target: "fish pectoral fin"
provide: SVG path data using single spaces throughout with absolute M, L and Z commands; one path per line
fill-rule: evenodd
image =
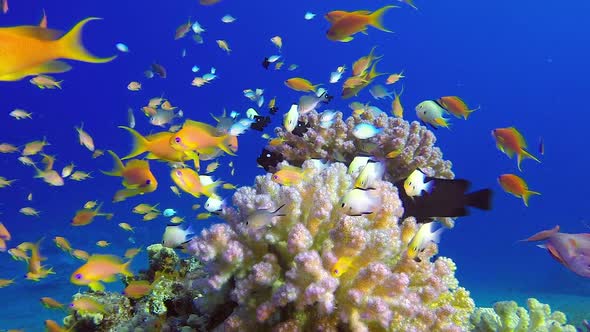
M 102 281 L 107 282 L 113 282 L 117 281 L 117 279 L 116 275 L 111 275 L 113 276 L 110 276 L 102 280 Z
M 349 36 L 344 38 L 338 41 L 342 42 L 349 42 L 353 40 L 354 38 L 351 36 Z
M 368 35 L 367 29 L 366 28 L 360 31 L 360 32 L 366 35 Z
M 25 69 L 21 71 L 7 74 L 0 76 L 0 81 L 17 81 L 23 79 L 24 77 L 41 74 L 58 73 L 68 72 L 71 68 L 71 66 L 61 61 L 50 61 L 34 67 Z
M 96 292 L 97 291 L 104 291 L 105 289 L 104 285 L 100 282 L 99 281 L 95 281 L 88 284 L 88 285 L 91 290 Z

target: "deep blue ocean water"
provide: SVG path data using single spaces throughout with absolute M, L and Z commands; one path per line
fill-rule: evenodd
M 166 223 L 163 217 L 146 224 L 130 212 L 132 207 L 143 202 L 174 208 L 198 230 L 216 220 L 196 221 L 190 205 L 205 202 L 183 195 L 180 200 L 167 188 L 172 184 L 165 164 L 151 163 L 161 187 L 155 193 L 116 204 L 110 203 L 113 194 L 120 186 L 120 179 L 101 175 L 98 169 L 109 170 L 113 161 L 107 156 L 92 160 L 89 151 L 79 145 L 74 127 L 81 124 L 94 138 L 97 148 L 111 149 L 124 156 L 130 149 L 130 136 L 115 126 L 127 124 L 127 107 L 134 107 L 140 133 L 155 130 L 138 111 L 149 98 L 162 95 L 184 110 L 185 117 L 213 123 L 210 113 L 219 114 L 225 109 L 243 112 L 254 105 L 241 94 L 244 89 L 264 88 L 267 101 L 275 95 L 281 111 L 265 133 L 282 124 L 282 112 L 301 95 L 284 87 L 283 80 L 298 75 L 316 82 L 328 83 L 329 74 L 342 64 L 348 67 L 376 45 L 378 54 L 386 55 L 378 66 L 381 71 L 405 73 L 403 101 L 407 120 L 416 120 L 414 106 L 421 101 L 444 95 L 460 95 L 471 105 L 482 105 L 467 121 L 453 119 L 452 130 L 440 129 L 435 132 L 446 159 L 452 160 L 456 177 L 472 180 L 474 188 L 492 187 L 495 191 L 493 211 L 458 219 L 454 230 L 444 232 L 439 253 L 452 258 L 458 265 L 457 276 L 481 307 L 494 301 L 535 296 L 570 314 L 573 301 L 581 301 L 573 315 L 590 318 L 590 281 L 568 271 L 535 245 L 516 241 L 558 224 L 568 233 L 588 232 L 587 198 L 590 194 L 587 183 L 587 101 L 590 49 L 588 41 L 590 3 L 580 0 L 561 2 L 438 0 L 416 0 L 417 11 L 394 1 L 247 1 L 225 0 L 212 7 L 200 6 L 197 1 L 10 1 L 10 11 L 0 17 L 0 26 L 37 25 L 45 8 L 50 27 L 67 31 L 79 20 L 91 16 L 105 18 L 88 24 L 83 41 L 93 53 L 102 56 L 119 55 L 114 62 L 99 65 L 71 62 L 74 70 L 54 76 L 63 81 L 63 90 L 41 90 L 26 81 L 0 83 L 0 141 L 20 145 L 45 137 L 52 144 L 44 151 L 57 155 L 57 170 L 73 161 L 80 170 L 91 171 L 94 178 L 84 182 L 67 181 L 64 187 L 50 187 L 33 176 L 33 169 L 19 164 L 15 155 L 0 155 L 0 176 L 19 180 L 9 188 L 0 189 L 0 219 L 14 235 L 8 247 L 45 237 L 41 250 L 57 273 L 39 282 L 24 281 L 25 265 L 0 253 L 0 278 L 16 278 L 16 284 L 0 290 L 3 308 L 0 312 L 0 328 L 24 328 L 31 331 L 40 330 L 44 319 L 60 319 L 62 315 L 43 308 L 38 299 L 46 295 L 67 303 L 78 287 L 71 285 L 68 278 L 81 262 L 57 249 L 50 239 L 64 235 L 76 249 L 122 255 L 125 249 L 159 242 Z M 528 209 L 520 200 L 503 192 L 495 179 L 502 173 L 519 173 L 514 159 L 510 160 L 496 148 L 490 133 L 493 128 L 515 126 L 522 132 L 536 156 L 539 137 L 543 137 L 547 148 L 541 164 L 525 159 L 522 174 L 531 188 L 543 194 L 531 198 Z M 376 9 L 391 2 L 402 6 L 387 13 L 384 25 L 396 33 L 390 34 L 369 27 L 368 36 L 360 34 L 350 43 L 329 42 L 324 35 L 330 24 L 321 16 L 332 10 Z M 241 136 L 238 158 L 222 158 L 222 166 L 216 175 L 237 185 L 251 185 L 255 176 L 263 173 L 255 161 L 265 141 L 254 131 Z M 117 215 L 112 222 L 99 218 L 92 224 L 79 229 L 70 226 L 71 217 L 88 200 L 105 201 L 104 211 Z M 175 28 L 189 19 L 198 21 L 205 29 L 203 46 L 195 44 L 190 37 L 174 41 Z M 263 57 L 279 53 L 269 39 L 277 34 L 283 37 L 282 55 L 286 62 L 282 71 L 264 70 L 260 64 Z M 193 65 L 201 67 L 201 75 L 211 67 L 216 67 L 219 78 L 203 88 L 190 87 Z M 389 111 L 389 102 L 374 101 L 367 89 L 353 100 L 335 99 L 329 107 L 347 112 L 351 100 L 366 101 Z M 142 73 L 155 61 L 167 67 L 168 79 L 145 79 Z M 16 121 L 7 114 L 17 107 L 34 113 L 32 120 Z M 17 210 L 28 205 L 41 210 L 41 218 L 22 216 Z M 134 235 L 120 230 L 115 224 L 125 221 L 137 227 Z M 232 51 L 230 56 L 218 48 L 215 39 L 227 39 Z M 129 92 L 125 86 L 134 79 L 143 83 L 142 92 Z M 134 259 L 134 270 L 146 267 L 145 252 Z M 120 54 L 113 45 L 121 41 L 130 47 L 130 53 Z M 229 13 L 238 20 L 228 25 L 219 19 Z M 107 240 L 113 244 L 105 249 L 96 247 L 96 240 Z M 234 159 L 236 175 L 231 178 L 227 164 Z M 307 10 L 318 15 L 308 22 L 302 18 Z M 338 96 L 341 85 L 329 85 L 329 91 Z M 292 62 L 300 66 L 295 72 L 285 70 Z M 26 196 L 32 192 L 34 201 L 26 202 Z M 223 191 L 222 196 L 229 197 L 232 191 Z M 108 286 L 121 288 L 120 282 Z

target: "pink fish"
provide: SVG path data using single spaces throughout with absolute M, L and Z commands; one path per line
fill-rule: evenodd
M 584 277 L 590 278 L 590 233 L 580 233 L 576 234 L 560 233 L 558 225 L 555 228 L 538 232 L 524 241 L 534 242 L 535 241 L 545 241 L 544 245 L 539 245 L 539 247 L 547 249 L 550 255 L 574 273 Z

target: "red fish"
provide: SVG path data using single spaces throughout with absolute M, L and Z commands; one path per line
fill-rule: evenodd
M 511 158 L 515 153 L 517 156 L 517 161 L 518 169 L 522 171 L 520 165 L 523 159 L 527 158 L 532 159 L 540 163 L 540 160 L 531 154 L 526 150 L 527 146 L 526 142 L 523 136 L 516 128 L 512 127 L 506 128 L 499 128 L 492 130 L 492 136 L 495 138 L 498 149 L 507 155 Z
M 359 32 L 365 32 L 368 26 L 370 25 L 382 31 L 392 32 L 383 27 L 382 20 L 384 13 L 391 8 L 399 8 L 396 6 L 389 5 L 391 6 L 385 6 L 373 12 L 365 11 L 359 11 L 351 12 L 339 11 L 331 12 L 326 15 L 326 19 L 332 23 L 332 25 L 328 31 L 327 34 L 328 39 L 335 41 L 348 42 L 354 38 L 351 36 Z

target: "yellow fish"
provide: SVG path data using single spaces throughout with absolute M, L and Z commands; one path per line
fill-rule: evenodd
M 17 81 L 29 76 L 52 73 L 61 73 L 70 70 L 71 66 L 56 59 L 68 59 L 92 63 L 107 63 L 116 57 L 100 58 L 89 53 L 81 43 L 81 32 L 86 23 L 100 18 L 90 17 L 81 21 L 62 37 L 58 39 L 59 31 L 35 26 L 21 26 L 0 28 L 0 53 L 2 57 L 0 61 L 0 81 Z
M 115 282 L 117 273 L 130 277 L 134 275 L 128 270 L 131 260 L 123 264 L 118 257 L 111 255 L 93 255 L 89 257 L 87 262 L 73 273 L 70 280 L 74 285 L 88 285 L 93 290 L 104 290 L 104 286 L 99 282 Z
M 280 170 L 273 174 L 272 179 L 273 181 L 282 185 L 290 186 L 298 183 L 309 178 L 309 173 L 311 169 L 304 170 L 301 168 L 293 166 L 284 166 Z
M 332 268 L 331 273 L 332 277 L 339 277 L 343 274 L 347 272 L 353 262 L 353 258 L 346 256 L 342 256 L 344 257 L 339 258 Z
M 203 185 L 199 176 L 197 172 L 189 168 L 183 168 L 179 169 L 173 169 L 171 172 L 171 178 L 179 188 L 183 191 L 192 195 L 197 198 L 203 195 L 210 197 L 215 194 L 217 188 L 221 185 L 221 181 L 216 181 L 206 185 Z

